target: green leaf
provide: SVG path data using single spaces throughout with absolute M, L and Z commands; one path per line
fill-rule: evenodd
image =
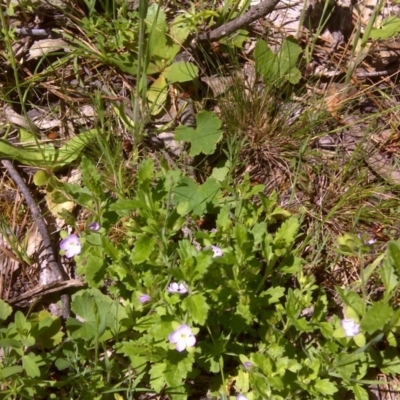
M 301 77 L 301 73 L 298 68 L 296 68 L 297 59 L 302 52 L 302 50 L 295 39 L 291 35 L 283 41 L 281 49 L 278 56 L 279 62 L 279 76 L 283 77 L 291 83 L 296 84 L 300 81 Z
M 284 287 L 276 286 L 277 287 L 272 287 L 261 293 L 259 297 L 262 298 L 266 297 L 267 304 L 272 304 L 278 302 L 280 298 L 284 296 L 285 292 L 285 288 Z
M 361 386 L 357 384 L 354 384 L 352 388 L 356 400 L 369 400 L 369 396 L 367 391 Z
M 378 330 L 382 330 L 386 324 L 390 321 L 393 311 L 390 306 L 386 304 L 381 302 L 377 302 L 369 309 L 364 317 L 361 322 L 361 326 L 362 330 L 367 332 L 371 334 Z
M 66 369 L 71 367 L 71 362 L 66 359 L 62 358 L 57 358 L 55 362 L 55 365 L 59 371 L 62 371 Z
M 157 393 L 160 393 L 165 385 L 164 373 L 166 367 L 165 363 L 158 363 L 152 365 L 149 372 L 150 376 L 150 385 L 153 390 Z
M 206 154 L 211 154 L 215 151 L 217 142 L 222 139 L 222 132 L 220 129 L 221 125 L 221 121 L 213 112 L 203 111 L 196 115 L 196 129 L 182 125 L 175 130 L 175 140 L 187 141 L 191 143 L 190 156 L 195 156 L 201 153 Z
M 22 364 L 25 371 L 29 377 L 34 378 L 39 377 L 40 375 L 40 371 L 34 359 L 30 355 L 34 356 L 32 352 L 28 355 L 24 355 L 22 358 Z
M 174 19 L 170 26 L 170 34 L 174 41 L 181 45 L 182 45 L 185 40 L 186 40 L 192 29 L 192 25 L 189 24 L 187 18 L 184 14 L 181 14 Z
M 160 113 L 164 108 L 168 93 L 168 87 L 165 79 L 163 75 L 160 75 L 151 85 L 147 92 L 147 98 L 149 102 L 151 113 L 152 115 L 156 115 Z
M 327 379 L 317 379 L 315 383 L 314 384 L 314 388 L 319 392 L 325 395 L 332 395 L 338 391 L 338 390 L 335 384 L 331 382 Z
M 192 63 L 183 61 L 178 61 L 169 66 L 170 67 L 165 68 L 162 74 L 170 83 L 185 82 L 190 81 L 198 77 L 198 67 Z
M 105 197 L 104 196 L 104 190 L 102 186 L 102 179 L 97 169 L 91 161 L 87 157 L 83 156 L 82 158 L 81 165 L 82 180 L 84 185 L 94 194 L 101 198 Z
M 21 374 L 23 371 L 23 367 L 21 366 L 9 366 L 11 367 L 7 367 L 0 369 L 0 378 L 5 379 L 6 379 L 14 375 Z
M 71 310 L 83 320 L 82 322 L 72 318 L 68 319 L 67 326 L 71 333 L 71 337 L 75 339 L 80 338 L 87 340 L 89 340 L 97 336 L 99 337 L 104 333 L 107 328 L 116 326 L 116 322 L 127 316 L 120 307 L 119 308 L 116 304 L 110 297 L 103 294 L 97 289 L 90 289 L 82 290 L 73 296 L 71 306 Z
M 379 272 L 381 277 L 382 282 L 385 287 L 384 299 L 387 300 L 389 299 L 392 292 L 398 285 L 399 281 L 397 275 L 396 277 L 395 271 L 393 267 L 386 259 Z
M 112 64 L 116 66 L 123 72 L 127 73 L 131 75 L 136 75 L 138 70 L 137 59 L 131 52 L 127 53 L 118 53 L 114 52 L 111 57 L 106 57 L 104 61 L 109 64 Z M 153 68 L 156 73 L 159 69 L 153 65 L 155 64 L 150 64 L 149 67 Z
M 0 139 L 0 158 L 4 158 L 16 160 L 25 165 L 40 167 L 45 167 L 51 169 L 61 168 L 71 163 L 77 159 L 84 148 L 94 139 L 97 134 L 97 130 L 90 130 L 82 133 L 71 139 L 60 148 L 56 148 L 52 145 L 44 144 L 39 146 L 33 145 L 26 145 L 19 147 L 13 145 L 6 141 L 7 140 Z
M 139 264 L 143 262 L 148 260 L 150 255 L 154 249 L 156 242 L 157 244 L 157 240 L 155 237 L 151 237 L 146 235 L 142 235 L 136 243 L 131 255 L 130 259 L 133 264 Z
M 18 310 L 15 314 L 15 318 L 14 316 L 15 323 L 17 330 L 21 332 L 25 330 L 29 330 L 31 325 L 30 324 L 26 319 L 24 315 L 21 311 Z
M 165 363 L 166 365 L 164 375 L 164 377 L 168 385 L 172 387 L 178 387 L 182 385 L 182 381 L 186 378 L 188 373 L 192 370 L 193 355 L 189 353 L 179 354 L 178 352 L 174 352 L 169 354 L 169 356 Z
M 399 274 L 400 274 L 400 249 L 398 241 L 389 241 L 387 245 L 387 257 L 392 266 L 394 266 Z
M 105 266 L 106 266 L 104 255 L 102 247 L 98 246 L 93 246 L 89 243 L 85 241 L 82 251 L 82 255 L 79 262 L 77 262 L 77 273 L 84 276 L 90 286 L 94 287 L 98 287 L 102 282 L 105 276 L 106 272 Z
M 396 16 L 391 16 L 382 21 L 380 28 L 372 28 L 369 35 L 370 38 L 373 39 L 379 40 L 380 39 L 387 39 L 398 34 L 400 31 L 400 18 Z
M 276 60 L 276 56 L 270 49 L 265 41 L 261 40 L 257 40 L 254 53 L 256 68 L 257 72 L 266 79 L 271 82 L 275 82 L 278 77 L 278 74 L 274 67 Z
M 277 232 L 274 238 L 274 252 L 279 256 L 285 255 L 288 249 L 294 241 L 295 239 L 300 225 L 298 219 L 293 216 L 288 219 L 282 223 Z
M 137 178 L 140 185 L 144 185 L 148 183 L 152 180 L 154 172 L 154 164 L 153 160 L 149 159 L 147 159 L 142 162 L 139 167 L 137 174 Z
M 302 51 L 296 40 L 292 37 L 287 37 L 283 42 L 280 50 L 278 54 L 274 54 L 269 48 L 266 42 L 261 40 L 257 41 L 255 49 L 255 59 L 257 72 L 261 74 L 266 82 L 279 86 L 288 81 L 293 84 L 297 84 L 301 78 L 301 74 L 296 66 L 297 60 Z
M 181 184 L 172 191 L 174 195 L 173 200 L 174 204 L 177 205 L 184 203 L 188 206 L 184 208 L 184 213 L 179 215 L 184 215 L 187 213 L 192 212 L 196 215 L 202 215 L 205 211 L 208 204 L 216 204 L 217 197 L 220 191 L 220 185 L 214 178 L 210 178 L 202 185 L 198 186 L 195 181 L 187 177 L 183 179 Z
M 1 299 L 0 300 L 0 322 L 5 320 L 11 315 L 12 311 L 12 307 L 7 304 L 6 302 Z
M 206 298 L 201 294 L 195 294 L 191 296 L 186 298 L 182 302 L 182 309 L 189 312 L 189 316 L 192 318 L 193 322 L 200 325 L 204 325 L 207 318 L 208 311 L 210 307 L 207 303 Z

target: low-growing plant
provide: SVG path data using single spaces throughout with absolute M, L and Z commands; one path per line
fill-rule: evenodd
M 388 374 L 399 374 L 399 356 L 397 348 L 400 313 L 393 298 L 399 287 L 400 259 L 400 242 L 390 242 L 386 253 L 360 271 L 360 284 L 337 289 L 336 306 L 308 271 L 298 249 L 303 235 L 299 219 L 278 206 L 278 194 L 262 195 L 263 185 L 252 185 L 248 178 L 235 187 L 211 177 L 200 186 L 177 170 L 171 170 L 162 163 L 156 172 L 153 160 L 142 161 L 138 169 L 130 199 L 115 199 L 103 190 L 103 183 L 91 162 L 84 157 L 81 165 L 84 187 L 66 183 L 60 190 L 91 212 L 96 220 L 77 236 L 63 233 L 62 253 L 76 261 L 76 274 L 86 280 L 89 287 L 73 295 L 71 309 L 74 314 L 62 328 L 61 321 L 44 311 L 27 316 L 17 311 L 10 322 L 11 308 L 4 302 L 0 302 L 2 326 L 0 330 L 2 391 L 10 398 L 21 396 L 42 396 L 45 390 L 54 394 L 79 393 L 79 398 L 106 398 L 111 395 L 131 397 L 143 391 L 166 394 L 172 399 L 183 399 L 193 396 L 194 382 L 200 377 L 208 379 L 210 391 L 218 398 L 229 398 L 240 393 L 239 399 L 273 399 L 306 398 L 340 399 L 350 390 L 358 400 L 368 398 L 369 371 L 376 368 Z M 362 255 L 370 244 L 347 234 L 339 241 L 339 249 L 344 254 Z M 365 282 L 372 277 L 381 281 L 385 290 L 380 296 L 369 293 Z M 211 228 L 198 228 L 195 222 L 206 214 Z M 117 227 L 121 232 L 117 237 L 113 232 Z M 56 373 L 57 381 L 50 380 Z

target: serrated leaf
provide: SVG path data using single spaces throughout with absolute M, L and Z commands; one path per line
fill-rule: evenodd
M 164 373 L 166 367 L 165 363 L 158 363 L 152 365 L 149 372 L 150 376 L 150 385 L 153 390 L 157 393 L 160 393 L 165 385 Z
M 221 121 L 213 112 L 203 111 L 196 115 L 196 129 L 182 125 L 175 130 L 175 140 L 187 141 L 191 143 L 190 156 L 195 156 L 201 153 L 206 154 L 212 154 L 216 148 L 216 144 L 222 139 L 222 132 L 220 129 L 221 125 Z
M 146 184 L 152 180 L 154 171 L 154 164 L 153 160 L 149 159 L 147 159 L 142 162 L 139 167 L 137 174 L 137 178 L 140 185 Z
M 195 294 L 191 296 L 186 298 L 182 302 L 182 309 L 189 312 L 190 317 L 192 318 L 193 322 L 200 325 L 204 325 L 207 318 L 208 311 L 210 307 L 207 303 L 206 298 L 201 294 Z
M 198 67 L 192 63 L 183 61 L 178 61 L 169 66 L 165 68 L 162 74 L 167 79 L 169 83 L 185 82 L 190 81 L 198 77 Z
M 369 400 L 369 396 L 367 391 L 361 386 L 356 384 L 354 384 L 352 388 L 353 392 L 355 396 L 356 400 Z
M 199 186 L 190 178 L 187 177 L 183 179 L 181 184 L 172 191 L 174 195 L 173 200 L 174 204 L 185 204 L 188 206 L 181 208 L 187 213 L 192 212 L 196 215 L 202 215 L 205 211 L 208 204 L 215 204 L 220 190 L 220 185 L 214 178 L 209 178 L 204 184 Z
M 170 387 L 178 387 L 182 385 L 182 381 L 186 378 L 188 373 L 192 370 L 193 357 L 190 353 L 180 354 L 174 351 L 170 356 L 165 363 L 166 365 L 164 375 L 165 380 Z
M 382 330 L 386 324 L 390 321 L 393 311 L 390 306 L 381 302 L 377 302 L 369 309 L 364 317 L 361 322 L 361 329 L 371 334 L 378 330 Z
M 101 198 L 104 194 L 104 190 L 102 186 L 102 179 L 98 171 L 92 162 L 87 157 L 83 156 L 81 163 L 81 171 L 83 184 L 94 194 L 95 194 Z
M 338 391 L 338 390 L 335 384 L 331 382 L 327 379 L 318 379 L 314 384 L 315 389 L 319 392 L 325 395 L 332 395 Z
M 97 130 L 91 130 L 89 131 L 83 132 L 71 139 L 59 148 L 55 148 L 54 145 L 49 145 L 41 144 L 40 148 L 35 145 L 26 145 L 19 147 L 13 145 L 6 141 L 7 140 L 0 139 L 0 157 L 8 159 L 14 159 L 26 165 L 41 167 L 45 167 L 51 169 L 61 168 L 69 164 L 77 159 L 84 148 L 97 134 Z
M 157 241 L 156 237 L 151 237 L 146 235 L 142 235 L 136 243 L 131 255 L 130 259 L 133 264 L 139 264 L 149 259 L 149 257 L 152 252 Z
M 192 29 L 192 27 L 184 14 L 181 14 L 174 19 L 170 26 L 170 34 L 174 41 L 178 43 L 179 44 L 183 44 L 183 43 L 186 39 L 190 33 Z
M 275 253 L 279 256 L 281 256 L 285 254 L 287 250 L 294 241 L 295 239 L 300 225 L 298 219 L 293 216 L 288 219 L 282 223 L 277 232 L 274 238 Z
M 7 304 L 6 302 L 1 299 L 0 300 L 0 321 L 4 321 L 5 320 L 11 315 L 12 311 L 12 307 Z

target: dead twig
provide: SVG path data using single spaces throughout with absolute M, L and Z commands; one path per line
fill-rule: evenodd
M 243 15 L 209 32 L 201 34 L 196 38 L 192 42 L 190 46 L 193 50 L 199 42 L 211 41 L 216 41 L 236 31 L 241 28 L 250 24 L 259 19 L 264 17 L 273 11 L 280 0 L 266 0 L 253 7 Z
M 72 288 L 83 287 L 86 283 L 77 279 L 72 279 L 60 282 L 54 282 L 47 285 L 41 286 L 36 287 L 8 301 L 10 304 L 17 305 L 25 304 L 28 300 L 33 299 L 39 296 L 44 296 L 49 294 L 58 292 L 68 288 Z
M 24 196 L 31 213 L 32 217 L 36 223 L 43 240 L 44 251 L 47 257 L 46 267 L 50 270 L 51 281 L 49 283 L 56 281 L 59 282 L 68 279 L 67 275 L 58 261 L 56 254 L 53 248 L 50 236 L 45 222 L 42 216 L 39 208 L 32 196 L 27 186 L 10 160 L 1 160 L 1 162 L 8 172 L 10 176 L 18 186 Z M 62 301 L 63 317 L 69 317 L 69 299 L 67 295 L 63 295 L 61 299 Z

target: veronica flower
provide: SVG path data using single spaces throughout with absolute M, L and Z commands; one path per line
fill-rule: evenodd
M 93 231 L 97 232 L 100 228 L 100 224 L 99 223 L 95 221 L 96 222 L 93 222 L 88 225 L 87 224 L 87 229 Z
M 60 242 L 60 249 L 65 251 L 65 255 L 67 258 L 71 258 L 75 256 L 76 255 L 80 254 L 81 250 L 81 244 L 79 238 L 75 234 L 71 234 Z
M 238 394 L 236 397 L 236 400 L 248 400 L 248 398 L 242 394 Z
M 212 245 L 211 248 L 213 252 L 213 258 L 219 257 L 223 256 L 223 252 L 221 248 L 217 246 Z
M 170 293 L 175 293 L 184 294 L 188 292 L 188 286 L 185 282 L 179 283 L 173 282 L 168 286 L 167 291 Z
M 139 301 L 142 305 L 143 304 L 151 300 L 151 297 L 147 294 L 141 294 L 139 297 Z
M 346 337 L 353 337 L 359 333 L 360 331 L 360 324 L 356 323 L 353 319 L 344 319 L 342 320 L 341 321 L 341 325 L 345 332 Z
M 244 367 L 246 371 L 248 371 L 252 368 L 253 364 L 249 361 L 245 361 L 243 364 Z
M 169 335 L 169 339 L 170 343 L 175 344 L 175 347 L 178 352 L 182 352 L 184 350 L 188 347 L 192 347 L 196 344 L 196 339 L 191 329 L 188 325 L 184 324 L 180 326 L 179 326 L 173 333 Z

